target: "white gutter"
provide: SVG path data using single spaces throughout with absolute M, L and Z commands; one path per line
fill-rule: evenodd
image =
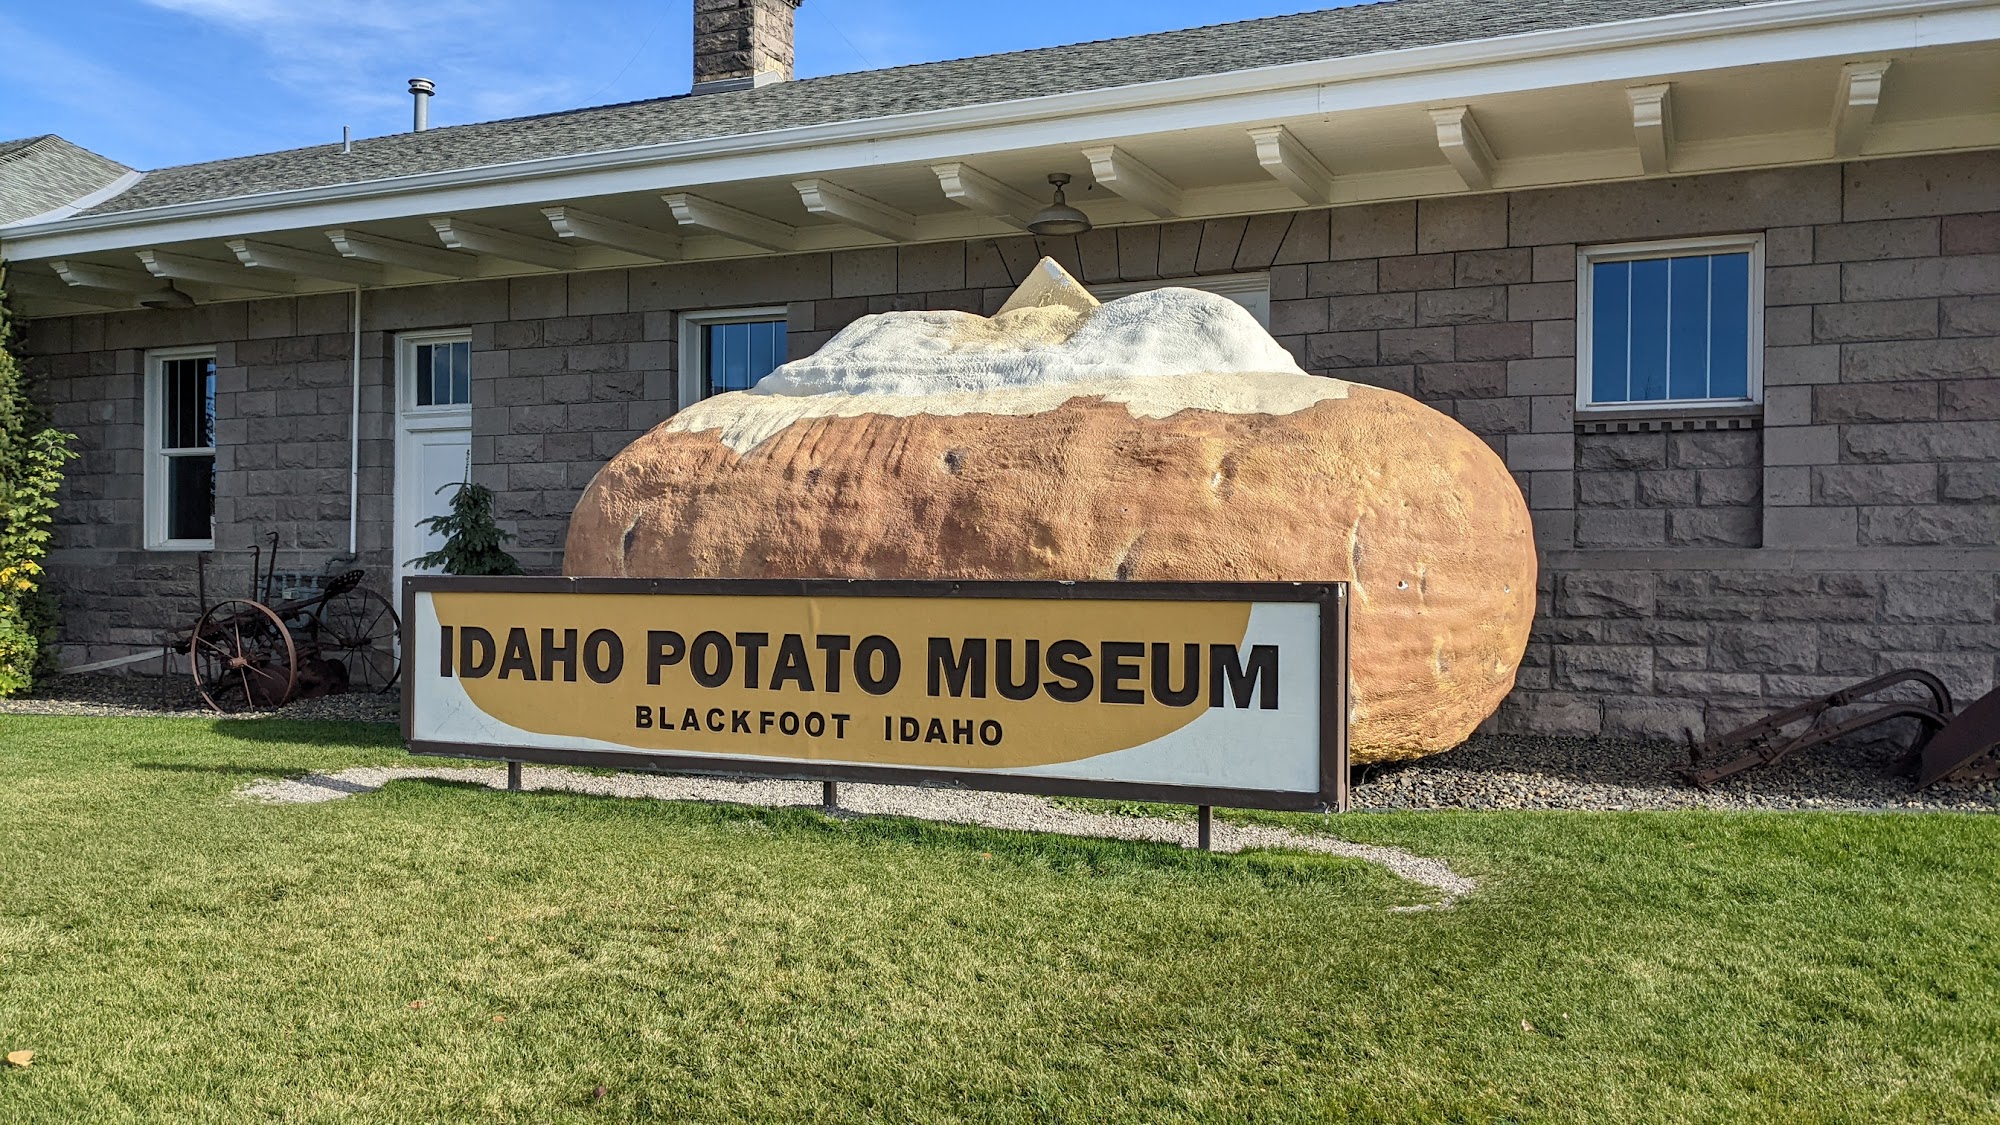
M 499 206 L 964 156 L 1007 147 L 1032 147 L 1339 111 L 1777 62 L 2000 40 L 2000 3 L 1995 0 L 1780 0 L 1770 3 L 1360 55 L 984 104 L 274 192 L 0 227 L 13 259 L 43 258 L 170 241 L 232 237 L 287 226 L 307 227 L 406 217 L 481 206 Z M 255 214 L 263 221 L 247 227 L 240 217 Z
M 361 286 L 355 285 L 351 292 L 351 387 L 349 504 L 350 508 L 348 546 L 348 555 L 358 555 L 358 507 L 360 476 L 359 453 L 359 431 L 361 414 Z

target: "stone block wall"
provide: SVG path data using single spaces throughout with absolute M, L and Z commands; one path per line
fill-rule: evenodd
M 1864 555 L 1808 568 L 1702 552 L 1677 569 L 1651 569 L 1642 558 L 1604 560 L 1622 568 L 1544 572 L 1543 616 L 1532 637 L 1515 694 L 1497 717 L 1498 728 L 1519 733 L 1594 733 L 1670 739 L 1722 730 L 1762 716 L 1784 704 L 1823 695 L 1895 668 L 1921 666 L 1942 675 L 1961 704 L 1993 687 L 1996 655 L 1996 574 L 1958 559 L 1931 560 L 1914 570 L 1903 569 L 1892 556 Z
M 309 570 L 346 548 L 353 402 L 351 311 L 347 294 L 247 302 L 248 338 L 217 343 L 216 430 L 217 453 L 216 548 L 224 556 L 278 536 L 280 569 Z M 363 341 L 363 488 L 387 488 L 382 343 L 379 334 Z M 378 544 L 388 516 L 376 512 L 361 545 L 368 550 Z
M 1766 410 L 1776 453 L 1769 461 L 1767 530 L 1775 545 L 1810 547 L 1987 547 L 2000 540 L 2000 284 L 2000 217 L 1991 212 L 1939 215 L 1915 202 L 1874 199 L 1866 220 L 1815 229 L 1809 248 L 1801 241 L 1793 268 L 1816 303 L 1792 311 L 1773 356 L 1782 382 L 1771 387 Z M 1850 176 L 1858 191 L 1866 179 Z
M 2000 151 L 1109 228 L 1072 238 L 1017 237 L 477 281 L 363 294 L 362 554 L 365 565 L 387 567 L 394 418 L 389 372 L 398 331 L 470 328 L 474 355 L 474 475 L 495 489 L 514 549 L 531 570 L 554 571 L 574 499 L 605 459 L 677 408 L 678 315 L 719 307 L 784 306 L 792 355 L 805 355 L 862 314 L 916 307 L 991 312 L 1044 254 L 1091 284 L 1266 273 L 1273 331 L 1309 371 L 1409 392 L 1484 436 L 1515 473 L 1530 504 L 1543 565 L 1539 619 L 1514 695 L 1493 722 L 1501 730 L 1664 736 L 1719 727 L 1893 666 L 1932 666 L 1968 699 L 1996 681 L 1995 574 L 2000 572 Z M 64 492 L 58 565 L 77 660 L 135 642 L 192 579 L 186 559 L 138 550 L 142 349 L 215 342 L 222 360 L 219 556 L 274 528 L 288 549 L 345 548 L 347 297 L 336 295 L 36 322 L 27 342 L 49 398 L 86 450 Z M 1575 411 L 1576 265 L 1579 246 L 1748 231 L 1765 238 L 1764 402 L 1760 408 L 1603 419 Z
M 1575 437 L 1574 504 L 1574 537 L 1577 547 L 1757 547 L 1762 533 L 1762 434 L 1748 427 L 1739 429 L 1640 430 L 1625 432 L 1580 432 Z
M 333 557 L 347 555 L 353 339 L 347 294 L 328 295 L 44 320 L 30 324 L 22 342 L 54 423 L 75 434 L 78 457 L 67 469 L 50 569 L 64 616 L 64 661 L 72 666 L 157 650 L 164 633 L 192 625 L 204 585 L 210 601 L 250 595 L 253 588 L 249 547 L 278 542 L 277 572 L 319 574 Z M 193 552 L 144 549 L 144 405 L 147 351 L 180 346 L 214 346 L 216 353 L 216 550 L 208 552 L 203 576 Z M 392 471 L 381 333 L 364 338 L 362 496 L 385 495 Z M 379 504 L 364 512 L 360 542 L 363 563 L 381 567 L 389 512 Z

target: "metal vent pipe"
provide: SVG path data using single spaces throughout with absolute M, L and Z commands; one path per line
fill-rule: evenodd
M 409 80 L 409 90 L 413 97 L 413 131 L 425 131 L 428 127 L 428 102 L 435 90 L 435 83 L 430 79 L 418 77 Z

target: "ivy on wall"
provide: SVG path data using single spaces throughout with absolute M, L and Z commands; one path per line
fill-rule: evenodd
M 64 464 L 76 455 L 68 448 L 73 436 L 51 427 L 28 397 L 24 374 L 12 347 L 13 325 L 6 292 L 5 264 L 0 262 L 0 698 L 29 689 L 36 676 L 54 672 L 56 616 L 54 599 L 41 587 L 42 565 L 51 537 L 50 528 Z

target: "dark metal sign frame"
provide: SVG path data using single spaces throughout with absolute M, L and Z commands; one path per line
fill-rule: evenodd
M 1346 583 L 1224 583 L 598 578 L 413 576 L 402 582 L 402 736 L 412 754 L 696 775 L 904 785 L 1288 811 L 1346 810 L 1348 806 L 1348 601 Z M 466 744 L 411 739 L 415 688 L 415 601 L 418 592 L 632 594 L 820 597 L 1037 599 L 1041 600 L 1214 601 L 1318 604 L 1320 611 L 1319 680 L 1319 790 L 1304 792 L 1107 781 L 942 769 L 807 762 L 659 751 L 598 751 Z

